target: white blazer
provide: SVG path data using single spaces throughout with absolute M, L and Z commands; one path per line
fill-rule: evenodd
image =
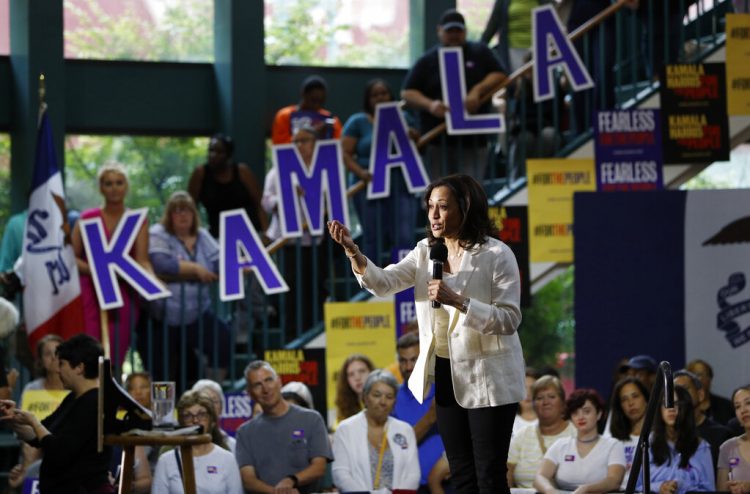
M 521 321 L 520 302 L 520 277 L 515 257 L 509 247 L 497 239 L 489 238 L 485 244 L 466 251 L 463 255 L 455 286 L 458 293 L 471 299 L 469 309 L 465 315 L 452 306 L 444 306 L 449 315 L 448 341 L 455 400 L 464 408 L 478 408 L 503 405 L 521 401 L 525 395 L 525 367 L 519 338 L 516 330 Z M 401 262 L 382 269 L 369 260 L 364 275 L 355 274 L 361 286 L 377 296 L 387 296 L 413 286 L 420 338 L 420 354 L 408 383 L 409 388 L 418 401 L 422 402 L 434 377 L 435 356 L 434 317 L 426 287 L 433 274 L 427 240 L 423 239 Z
M 333 440 L 333 457 L 332 472 L 334 484 L 340 492 L 357 491 L 367 491 L 377 493 L 391 492 L 386 489 L 373 490 L 373 480 L 370 466 L 367 421 L 364 410 L 357 414 L 342 421 L 335 432 Z M 419 488 L 421 474 L 419 464 L 417 443 L 411 424 L 389 416 L 386 423 L 386 432 L 388 444 L 393 457 L 394 467 L 392 489 L 416 490 Z

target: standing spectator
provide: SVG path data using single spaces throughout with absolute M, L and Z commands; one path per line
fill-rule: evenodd
M 201 227 L 197 208 L 190 195 L 183 191 L 176 191 L 169 197 L 161 221 L 150 228 L 149 256 L 156 272 L 171 279 L 167 285 L 173 296 L 151 302 L 150 309 L 153 321 L 152 353 L 155 359 L 146 366 L 157 370 L 166 351 L 163 331 L 168 331 L 170 343 L 178 349 L 183 327 L 185 335 L 187 381 L 193 383 L 199 376 L 199 362 L 203 361 L 212 364 L 205 370 L 220 381 L 225 375 L 229 360 L 230 335 L 228 325 L 211 310 L 211 296 L 208 284 L 218 281 L 219 246 L 213 237 Z M 170 357 L 169 379 L 176 380 L 181 367 L 180 352 L 175 352 Z M 141 345 L 144 358 L 148 355 L 145 345 Z M 214 351 L 215 337 L 219 347 Z M 219 360 L 213 360 L 215 352 Z
M 369 374 L 364 387 L 365 409 L 340 423 L 333 440 L 333 450 L 335 458 L 332 469 L 334 483 L 340 492 L 354 492 L 365 491 L 385 494 L 395 490 L 407 490 L 415 492 L 419 485 L 420 469 L 417 451 L 417 442 L 410 424 L 390 416 L 395 402 L 398 385 L 396 380 L 389 372 L 378 369 Z
M 291 143 L 296 131 L 303 126 L 311 126 L 320 139 L 336 139 L 340 138 L 342 130 L 340 119 L 324 108 L 327 95 L 327 86 L 325 80 L 317 75 L 311 75 L 304 80 L 301 87 L 301 99 L 299 103 L 282 108 L 276 113 L 272 126 L 272 141 L 273 145 Z
M 539 6 L 549 4 L 555 5 L 555 0 L 495 0 L 492 12 L 481 36 L 481 41 L 486 44 L 490 43 L 497 33 L 499 42 L 493 49 L 504 67 L 508 68 L 509 72 L 514 72 L 527 62 L 524 58 L 530 51 L 532 43 L 532 11 Z
M 344 360 L 336 378 L 336 396 L 335 400 L 336 410 L 336 422 L 339 422 L 358 413 L 363 407 L 363 389 L 368 376 L 375 368 L 370 358 L 362 354 L 352 354 Z
M 2 239 L 2 243 L 0 246 L 0 275 L 12 270 L 16 261 L 20 257 L 23 246 L 23 238 L 26 221 L 28 214 L 28 210 L 25 210 L 10 217 L 6 224 Z
M 466 28 L 463 15 L 455 10 L 451 9 L 444 12 L 437 27 L 438 36 L 440 43 L 430 49 L 418 59 L 407 75 L 403 85 L 401 96 L 411 106 L 420 110 L 420 130 L 423 135 L 444 121 L 448 108 L 443 100 L 438 54 L 441 47 L 460 47 L 463 51 L 465 80 L 467 93 L 465 97 L 465 108 L 470 113 L 488 113 L 491 108 L 490 102 L 480 105 L 480 100 L 498 86 L 505 77 L 504 69 L 492 52 L 485 44 L 466 40 Z M 482 134 L 473 136 L 447 136 L 443 139 L 435 139 L 429 144 L 426 152 L 431 180 L 453 173 L 463 173 L 476 178 L 481 182 L 484 178 L 488 157 L 487 140 Z
M 701 359 L 695 359 L 687 364 L 686 369 L 695 374 L 701 381 L 704 392 L 704 397 L 699 406 L 705 415 L 712 418 L 721 424 L 725 425 L 734 417 L 734 412 L 731 401 L 721 396 L 715 394 L 711 392 L 711 387 L 714 374 L 713 369 L 709 363 Z
M 695 425 L 692 402 L 689 392 L 680 386 L 675 386 L 675 407 L 670 409 L 662 407 L 661 412 L 656 415 L 650 441 L 650 475 L 651 491 L 661 494 L 685 494 L 691 491 L 715 491 L 714 468 L 709 444 L 699 437 Z M 636 488 L 641 493 L 643 488 L 641 475 Z
M 634 377 L 630 376 L 624 378 L 616 384 L 612 394 L 612 401 L 610 409 L 611 422 L 609 427 L 605 431 L 603 435 L 612 437 L 620 441 L 623 445 L 626 463 L 625 468 L 625 474 L 620 489 L 624 491 L 626 487 L 644 420 L 650 393 L 643 383 Z
M 267 493 L 282 492 L 305 494 L 314 492 L 315 484 L 325 473 L 327 463 L 333 459 L 326 429 L 322 418 L 318 412 L 291 405 L 281 397 L 281 380 L 269 363 L 264 361 L 253 361 L 245 368 L 248 394 L 262 407 L 262 414 L 243 424 L 237 432 L 236 459 L 240 469 L 243 487 L 246 491 Z
M 245 210 L 254 227 L 260 234 L 266 230 L 267 224 L 266 216 L 260 205 L 261 197 L 261 190 L 257 179 L 254 174 L 245 163 L 238 163 L 233 160 L 234 143 L 231 137 L 221 134 L 215 134 L 210 139 L 208 151 L 208 158 L 206 163 L 195 168 L 191 175 L 188 186 L 189 194 L 197 204 L 202 204 L 206 211 L 211 235 L 215 238 L 219 237 L 219 228 L 220 212 L 240 208 Z
M 106 445 L 101 452 L 97 452 L 98 359 L 104 354 L 101 344 L 90 336 L 83 334 L 78 334 L 58 346 L 57 353 L 62 381 L 65 387 L 71 391 L 56 410 L 41 422 L 32 414 L 16 408 L 14 401 L 0 400 L 0 413 L 4 422 L 10 426 L 20 439 L 44 451 L 39 478 L 39 491 L 45 493 L 66 493 L 95 492 L 101 494 L 113 494 L 114 490 L 109 481 L 109 465 L 111 457 L 111 448 Z
M 196 492 L 203 494 L 235 494 L 241 492 L 242 488 L 238 466 L 233 456 L 224 442 L 223 437 L 218 427 L 218 418 L 210 400 L 198 392 L 188 391 L 181 397 L 176 406 L 180 425 L 186 427 L 197 425 L 202 426 L 204 432 L 211 435 L 212 442 L 192 446 L 194 471 Z M 161 455 L 156 466 L 151 494 L 183 494 L 183 474 L 181 464 L 180 450 L 176 448 Z
M 691 398 L 698 435 L 710 445 L 714 465 L 717 463 L 720 446 L 731 436 L 730 430 L 725 426 L 706 416 L 699 406 L 703 400 L 705 392 L 702 388 L 702 384 L 699 378 L 692 372 L 685 370 L 679 370 L 673 374 L 674 384 L 685 388 L 689 393 Z
M 724 492 L 728 491 L 732 494 L 746 494 L 750 492 L 750 385 L 746 385 L 735 390 L 732 396 L 732 400 L 734 404 L 736 416 L 744 430 L 744 434 L 727 440 L 720 448 L 718 467 L 717 490 Z
M 128 177 L 123 166 L 118 163 L 111 162 L 102 166 L 98 172 L 99 189 L 104 199 L 104 206 L 83 211 L 80 219 L 101 218 L 106 236 L 109 241 L 116 229 L 120 220 L 126 212 L 125 200 L 129 189 Z M 131 331 L 136 325 L 139 314 L 139 305 L 133 290 L 123 281 L 119 282 L 123 305 L 118 309 L 109 311 L 110 354 L 114 362 L 122 362 L 130 344 Z M 102 332 L 100 309 L 91 272 L 84 248 L 79 222 L 77 222 L 72 232 L 72 246 L 77 259 L 77 265 L 80 276 L 81 296 L 83 306 L 85 333 L 101 340 Z M 153 271 L 148 254 L 148 224 L 144 221 L 130 251 L 131 257 L 146 270 L 153 275 Z
M 566 404 L 567 414 L 571 419 L 577 430 L 577 436 L 562 438 L 555 442 L 546 453 L 540 469 L 533 486 L 540 492 L 546 494 L 555 494 L 558 489 L 587 493 L 603 493 L 617 490 L 622 482 L 625 466 L 625 460 L 622 446 L 616 439 L 601 437 L 598 432 L 598 424 L 604 411 L 604 402 L 595 390 L 581 389 L 572 393 Z
M 532 387 L 531 396 L 534 408 L 538 418 L 537 425 L 524 428 L 515 435 L 511 440 L 508 458 L 508 483 L 509 487 L 532 488 L 536 473 L 539 471 L 544 456 L 550 447 L 559 439 L 565 437 L 574 437 L 576 433 L 575 427 L 565 417 L 565 392 L 558 378 L 550 375 L 544 375 L 537 380 Z
M 367 228 L 363 230 L 363 252 L 375 259 L 380 252 L 377 247 L 384 246 L 388 248 L 408 247 L 414 242 L 415 226 L 418 204 L 416 197 L 409 192 L 401 171 L 389 171 L 391 191 L 388 198 L 369 200 L 364 191 L 354 195 L 354 202 L 360 219 L 373 218 L 380 223 L 380 228 Z M 350 116 L 344 126 L 342 141 L 344 161 L 348 169 L 359 179 L 368 183 L 372 179 L 369 171 L 372 142 L 375 108 L 378 104 L 393 101 L 394 97 L 390 87 L 382 78 L 369 81 L 365 89 L 363 111 Z M 410 128 L 411 137 L 417 137 L 418 131 Z M 396 224 L 390 222 L 397 219 Z
M 324 274 L 326 270 L 326 256 L 319 251 L 315 251 L 314 246 L 320 246 L 324 236 L 313 237 L 308 230 L 304 230 L 301 238 L 296 242 L 288 242 L 283 248 L 283 277 L 290 289 L 287 296 L 286 340 L 290 341 L 316 323 L 314 305 L 308 291 L 316 290 L 318 294 L 317 315 L 322 318 L 323 305 L 327 292 L 324 281 Z M 279 206 L 281 199 L 279 188 L 277 168 L 273 168 L 267 174 L 265 178 L 262 202 L 262 207 L 272 218 L 266 234 L 271 241 L 279 239 L 282 233 Z M 309 124 L 305 124 L 295 130 L 293 142 L 305 167 L 309 169 L 312 165 L 312 161 L 316 146 L 317 132 Z M 301 304 L 297 303 L 297 297 L 300 291 L 305 299 Z M 305 190 L 300 187 L 296 189 L 298 196 L 304 196 Z M 317 279 L 314 279 L 314 268 L 317 268 Z M 301 327 L 298 326 L 298 319 L 301 323 Z
M 445 475 L 449 470 L 443 459 L 445 449 L 438 431 L 434 398 L 435 388 L 433 383 L 420 404 L 409 389 L 408 382 L 418 358 L 420 350 L 419 345 L 419 333 L 411 332 L 403 335 L 398 339 L 397 348 L 399 368 L 404 381 L 398 390 L 395 406 L 393 412 L 393 416 L 408 423 L 413 427 L 415 436 L 418 443 L 418 455 L 421 474 L 420 485 L 424 486 L 429 485 L 430 494 L 442 493 L 442 482 Z

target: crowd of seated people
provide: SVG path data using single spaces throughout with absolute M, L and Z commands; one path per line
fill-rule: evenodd
M 650 390 L 643 381 L 652 379 L 647 356 L 628 359 L 628 374 L 616 383 L 611 394 L 609 416 L 601 396 L 592 389 L 576 389 L 568 397 L 558 376 L 528 372 L 530 413 L 519 412 L 508 458 L 508 485 L 550 494 L 565 490 L 586 493 L 622 491 L 628 482 L 635 446 L 643 427 Z M 407 399 L 395 377 L 387 370 L 375 369 L 367 355 L 353 354 L 341 366 L 341 392 L 355 398 L 349 416 L 340 415 L 330 435 L 330 453 L 319 443 L 323 463 L 316 463 L 309 487 L 298 492 L 317 492 L 322 487 L 337 488 L 339 492 L 452 492 L 449 480 L 434 489 L 420 482 L 421 473 L 418 452 L 423 435 L 419 424 L 395 418 L 397 399 Z M 675 371 L 674 408 L 669 409 L 660 404 L 648 440 L 651 491 L 666 494 L 719 491 L 743 494 L 750 492 L 750 385 L 739 386 L 728 400 L 735 411 L 731 428 L 707 416 L 699 407 L 703 397 L 701 378 L 686 369 Z M 250 485 L 240 471 L 247 468 L 247 461 L 257 461 L 257 451 L 248 457 L 248 438 L 235 438 L 219 426 L 225 400 L 221 384 L 204 378 L 183 394 L 176 407 L 180 426 L 199 425 L 212 436 L 213 443 L 193 447 L 195 475 L 201 493 L 240 493 Z M 292 382 L 282 388 L 279 376 L 266 362 L 246 370 L 249 396 L 261 406 L 248 423 L 267 413 L 263 428 L 271 428 L 262 433 L 253 428 L 245 429 L 266 438 L 265 434 L 273 434 L 274 417 L 286 416 L 286 411 L 308 409 L 303 420 L 321 423 L 323 419 L 313 408 L 312 393 L 303 383 Z M 177 451 L 160 451 L 145 447 L 136 451 L 132 492 L 181 492 L 182 476 L 177 463 Z M 150 407 L 150 374 L 136 371 L 124 380 L 125 389 L 140 403 Z M 58 364 L 60 338 L 48 338 L 40 343 L 40 371 L 51 375 Z M 20 467 L 10 474 L 14 486 L 20 486 L 25 474 L 34 477 L 38 471 Z M 724 437 L 714 458 L 711 452 L 717 426 L 733 432 Z M 41 423 L 55 433 L 56 422 L 38 421 L 25 411 L 18 425 Z M 89 390 L 67 374 L 62 372 L 64 389 Z M 43 378 L 26 389 L 57 389 L 53 379 Z M 409 377 L 409 364 L 399 360 L 400 372 Z M 235 442 L 245 441 L 242 451 L 236 453 Z M 14 402 L 2 402 L 7 411 L 15 408 Z M 261 461 L 253 470 L 255 477 L 265 463 Z M 639 475 L 637 489 L 644 488 Z

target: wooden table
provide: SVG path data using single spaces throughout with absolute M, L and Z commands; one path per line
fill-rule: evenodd
M 179 447 L 182 461 L 183 483 L 185 494 L 196 494 L 195 477 L 192 450 L 191 446 L 210 443 L 212 437 L 208 434 L 173 436 L 165 436 L 153 434 L 140 436 L 132 435 L 105 435 L 103 439 L 104 444 L 112 446 L 119 446 L 123 448 L 123 453 L 121 464 L 120 484 L 119 493 L 123 494 L 129 491 L 133 481 L 134 451 L 136 446 L 170 446 Z

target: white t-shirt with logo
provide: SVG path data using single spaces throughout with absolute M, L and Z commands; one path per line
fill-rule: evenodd
M 544 457 L 554 463 L 557 467 L 554 481 L 559 489 L 573 491 L 582 485 L 598 482 L 606 478 L 609 466 L 616 465 L 626 466 L 623 444 L 614 438 L 601 437 L 585 457 L 580 456 L 577 449 L 577 437 L 564 437 L 556 441 L 549 449 Z

